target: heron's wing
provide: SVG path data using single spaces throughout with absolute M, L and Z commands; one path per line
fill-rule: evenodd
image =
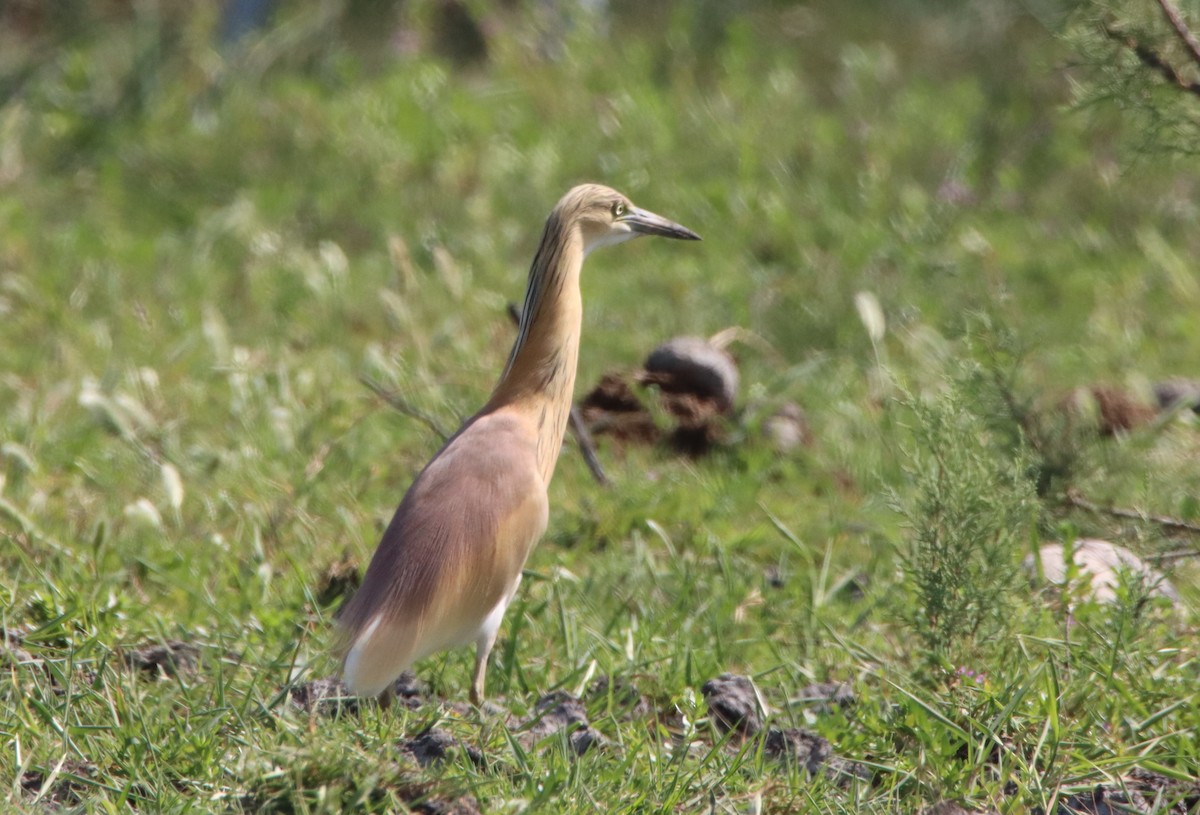
M 531 548 L 545 531 L 548 515 L 546 488 L 536 468 L 535 432 L 517 417 L 499 412 L 472 419 L 442 450 L 414 481 L 384 534 L 357 593 L 338 615 L 346 645 L 345 673 L 347 683 L 359 693 L 379 692 L 414 661 L 438 650 L 475 640 L 486 617 L 513 588 Z

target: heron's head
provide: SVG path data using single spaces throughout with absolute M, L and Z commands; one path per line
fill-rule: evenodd
M 556 208 L 557 212 L 577 224 L 583 239 L 585 255 L 598 247 L 617 244 L 641 235 L 655 235 L 676 239 L 701 240 L 697 234 L 686 228 L 665 218 L 636 206 L 624 195 L 610 188 L 595 184 L 586 184 L 574 188 L 565 195 Z

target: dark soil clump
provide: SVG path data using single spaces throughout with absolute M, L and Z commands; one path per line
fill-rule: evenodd
M 830 742 L 814 732 L 801 728 L 769 728 L 763 743 L 765 754 L 786 763 L 794 764 L 812 776 L 822 772 L 836 781 L 847 781 L 852 779 L 869 780 L 871 776 L 870 770 L 863 765 L 842 758 L 836 755 Z
M 415 806 L 412 811 L 421 815 L 482 815 L 482 811 L 474 797 L 468 795 L 448 800 L 444 798 L 429 800 Z
M 525 735 L 531 744 L 542 740 L 556 733 L 565 732 L 576 755 L 582 755 L 594 747 L 604 744 L 604 737 L 597 731 L 591 727 L 584 706 L 580 700 L 562 691 L 545 695 L 538 700 L 535 715 L 525 723 L 529 727 Z
M 793 762 L 807 770 L 811 774 L 816 774 L 833 755 L 833 749 L 828 740 L 808 730 L 799 728 L 790 728 L 783 730 L 771 728 L 766 735 L 764 746 L 765 753 L 774 758 Z
M 651 703 L 631 681 L 619 677 L 615 678 L 603 676 L 592 682 L 588 688 L 587 697 L 593 703 L 611 704 L 614 713 L 621 713 L 626 720 L 647 718 L 653 715 L 653 707 Z
M 179 641 L 169 641 L 162 644 L 152 644 L 144 645 L 124 654 L 124 661 L 131 668 L 153 676 L 174 676 L 184 673 L 193 673 L 196 669 L 200 652 L 197 646 Z
M 343 713 L 348 714 L 358 713 L 360 699 L 350 694 L 343 682 L 335 678 L 322 678 L 291 687 L 289 693 L 292 704 L 306 712 L 324 716 L 335 716 Z
M 932 805 L 923 810 L 923 815 L 998 815 L 994 810 L 987 810 L 983 811 L 973 810 L 969 810 L 959 803 L 953 801 L 943 800 Z
M 739 373 L 735 362 L 729 354 L 700 337 L 677 337 L 661 344 L 649 355 L 644 364 L 644 373 L 639 378 L 644 384 L 656 384 L 666 394 L 693 396 L 699 401 L 709 404 L 712 415 L 726 415 L 732 411 L 739 384 Z
M 753 736 L 761 730 L 763 725 L 759 703 L 752 683 L 748 677 L 727 673 L 705 683 L 701 689 L 718 729 L 722 732 L 733 731 L 743 737 Z
M 1137 767 L 1117 784 L 1099 784 L 1090 791 L 1070 796 L 1060 800 L 1056 809 L 1056 815 L 1126 815 L 1130 813 L 1152 813 L 1164 815 L 1193 815 L 1200 810 L 1200 780 L 1182 781 Z
M 1182 379 L 1172 379 L 1153 385 L 1153 391 L 1160 410 L 1172 410 L 1180 407 L 1189 409 L 1196 413 L 1200 413 L 1200 380 Z
M 359 586 L 361 582 L 361 574 L 357 560 L 347 555 L 341 559 L 329 564 L 322 572 L 318 582 L 315 596 L 318 603 L 323 606 L 329 605 L 341 598 L 351 595 Z
M 458 750 L 464 751 L 476 766 L 482 766 L 484 762 L 483 754 L 477 749 L 466 745 L 450 733 L 437 728 L 431 728 L 400 745 L 402 752 L 409 756 L 421 766 L 426 767 L 444 760 Z
M 799 691 L 795 701 L 803 704 L 812 705 L 817 713 L 830 713 L 834 708 L 846 708 L 856 703 L 857 697 L 848 683 L 842 682 L 824 682 L 806 686 Z
M 23 773 L 20 782 L 23 793 L 31 798 L 41 794 L 40 802 L 47 804 L 49 808 L 58 807 L 71 807 L 82 803 L 91 786 L 88 782 L 96 773 L 96 767 L 90 763 L 74 760 L 68 760 L 56 768 L 34 768 Z M 43 788 L 56 771 L 57 773 L 49 788 L 43 793 Z
M 1062 408 L 1073 419 L 1090 419 L 1101 436 L 1108 437 L 1125 433 L 1151 422 L 1156 416 L 1156 409 L 1127 391 L 1107 385 L 1093 385 L 1072 390 L 1061 402 Z
M 654 444 L 660 439 L 661 433 L 649 411 L 620 374 L 610 372 L 603 375 L 593 390 L 588 393 L 580 403 L 582 417 L 590 432 L 596 435 L 607 435 L 621 442 L 640 444 Z
M 352 694 L 342 681 L 335 677 L 326 677 L 291 687 L 289 693 L 292 704 L 306 712 L 324 716 L 336 716 L 342 714 L 354 714 L 359 711 L 362 700 Z M 426 689 L 411 672 L 405 672 L 392 684 L 390 704 L 397 704 L 412 711 L 420 708 L 425 702 Z

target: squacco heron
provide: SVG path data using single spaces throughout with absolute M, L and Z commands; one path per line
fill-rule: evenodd
M 438 651 L 474 643 L 477 651 L 469 698 L 478 706 L 484 697 L 486 666 L 504 615 L 517 590 L 526 559 L 548 526 L 548 489 L 562 445 L 572 401 L 582 321 L 580 270 L 590 251 L 646 234 L 698 241 L 698 234 L 632 204 L 625 196 L 604 186 L 589 184 L 572 188 L 551 211 L 531 266 L 518 335 L 503 372 L 488 402 L 452 436 L 412 483 L 385 532 L 356 594 L 339 612 L 344 657 L 343 678 L 352 693 L 386 699 L 394 680 L 415 662 Z

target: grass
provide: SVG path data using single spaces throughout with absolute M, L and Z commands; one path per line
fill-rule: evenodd
M 1198 435 L 1186 418 L 1115 439 L 1069 438 L 1070 482 L 1031 497 L 1032 482 L 990 495 L 988 476 L 1038 458 L 993 389 L 999 371 L 1020 398 L 1047 405 L 1072 386 L 1105 381 L 1130 388 L 1197 371 L 1195 176 L 1177 165 L 1114 152 L 1117 122 L 1068 110 L 1067 52 L 1019 13 L 925 9 L 905 19 L 823 5 L 803 10 L 751 4 L 721 24 L 684 4 L 662 5 L 649 25 L 617 12 L 607 36 L 587 25 L 569 33 L 563 60 L 540 58 L 524 11 L 498 17 L 488 65 L 470 70 L 351 39 L 318 11 L 294 9 L 242 55 L 211 51 L 211 20 L 151 5 L 49 51 L 4 49 L 30 72 L 0 110 L 0 428 L 0 624 L 21 636 L 0 672 L 0 765 L 10 810 L 380 812 L 470 795 L 488 812 L 915 811 L 942 799 L 1023 812 L 1129 778 L 1136 767 L 1178 780 L 1199 775 L 1196 563 L 1172 560 L 1183 600 L 1173 612 L 1128 591 L 1118 607 L 1069 606 L 1011 579 L 1032 545 L 1070 535 L 1109 537 L 1145 554 L 1196 546 L 1153 525 L 1075 512 L 1060 499 L 1068 486 L 1094 499 L 1195 521 Z M 738 346 L 742 405 L 724 446 L 702 460 L 599 442 L 614 488 L 599 489 L 569 445 L 552 486 L 552 519 L 494 651 L 488 690 L 515 718 L 462 710 L 472 656 L 449 652 L 417 666 L 440 706 L 324 718 L 291 707 L 287 687 L 337 670 L 327 653 L 334 601 L 318 601 L 321 575 L 345 557 L 364 563 L 414 472 L 440 443 L 427 425 L 393 411 L 358 381 L 369 375 L 448 428 L 486 399 L 513 335 L 503 305 L 519 298 L 542 218 L 569 185 L 599 179 L 705 236 L 698 246 L 637 243 L 589 259 L 580 389 L 609 369 L 630 370 L 663 338 L 743 326 L 765 342 Z M 839 783 L 768 757 L 758 739 L 739 746 L 715 730 L 699 687 L 723 671 L 751 675 L 781 727 L 807 726 L 871 772 L 870 781 Z M 609 696 L 589 700 L 588 715 L 609 746 L 576 758 L 563 738 L 532 744 L 517 723 L 552 689 L 581 694 L 601 675 L 630 679 L 658 714 L 631 717 Z M 138 645 L 175 640 L 199 646 L 196 668 L 155 679 L 124 664 Z M 980 549 L 993 577 L 922 569 L 921 529 L 938 528 L 942 545 Z M 761 433 L 766 417 L 787 400 L 804 406 L 816 443 L 779 456 Z M 433 724 L 480 751 L 423 768 L 399 759 L 399 745 Z M 859 703 L 829 712 L 789 701 L 803 685 L 849 681 Z M 981 627 L 921 627 L 938 590 L 990 621 Z M 930 459 L 950 458 L 946 498 L 970 523 L 946 523 L 930 515 Z M 877 347 L 854 309 L 857 292 L 876 296 L 888 323 Z M 950 427 L 955 445 L 939 451 L 933 427 Z

